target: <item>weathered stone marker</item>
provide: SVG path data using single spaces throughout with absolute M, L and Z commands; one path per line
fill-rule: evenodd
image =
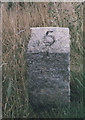
M 28 53 L 27 51 L 28 57 L 28 71 L 29 89 L 29 100 L 30 104 L 36 108 L 36 109 L 40 107 L 43 108 L 43 107 L 52 106 L 52 107 L 56 105 L 57 104 L 65 104 L 69 103 L 70 99 L 70 43 L 69 30 L 68 28 L 50 27 L 38 27 L 36 28 L 31 28 L 31 37 L 28 46 Z

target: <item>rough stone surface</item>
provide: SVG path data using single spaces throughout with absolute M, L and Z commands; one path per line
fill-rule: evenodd
M 51 106 L 56 106 L 56 104 L 65 104 L 69 103 L 70 99 L 70 59 L 70 45 L 69 30 L 68 28 L 50 27 L 41 27 L 37 28 L 31 28 L 31 37 L 28 45 L 28 49 L 27 56 L 28 66 L 29 88 L 29 101 L 31 105 L 37 107 L 35 108 Z

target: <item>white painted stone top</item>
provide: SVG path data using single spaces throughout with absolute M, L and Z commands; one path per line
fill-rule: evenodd
M 59 27 L 33 27 L 35 28 L 31 28 L 31 36 L 28 46 L 28 54 L 29 52 L 36 53 L 42 52 L 57 53 L 66 53 L 70 52 L 70 41 L 69 28 Z

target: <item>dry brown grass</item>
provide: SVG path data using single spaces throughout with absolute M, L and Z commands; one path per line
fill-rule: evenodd
M 2 109 L 2 96 L 1 98 L 2 94 L 2 81 L 1 83 L 2 77 L 1 78 L 2 75 L 2 70 L 1 65 L 2 59 L 1 61 L 2 52 L 1 39 L 1 4 L 0 7 L 0 119 L 1 117 L 2 111 L 1 107 Z

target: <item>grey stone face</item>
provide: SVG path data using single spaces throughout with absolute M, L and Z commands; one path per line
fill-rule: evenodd
M 28 78 L 29 96 L 29 100 L 30 104 L 36 108 L 42 107 L 52 106 L 52 107 L 57 105 L 58 104 L 66 104 L 70 102 L 70 62 L 70 46 L 69 29 L 67 28 L 49 27 L 40 27 L 38 28 L 31 28 L 31 37 L 28 46 L 27 58 L 28 66 Z

